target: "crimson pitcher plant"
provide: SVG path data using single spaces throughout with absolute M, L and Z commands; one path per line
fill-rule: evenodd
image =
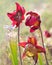
M 25 11 L 24 7 L 20 6 L 16 1 L 15 5 L 16 3 L 16 10 L 11 13 L 7 13 L 8 17 L 11 19 L 13 27 L 14 26 L 16 25 L 17 28 L 20 24 L 20 22 L 21 24 L 23 19 L 24 21 L 24 17 Z
M 16 2 L 15 5 L 16 3 L 16 10 L 11 13 L 7 13 L 8 16 L 12 22 L 12 26 L 16 28 L 18 27 L 18 44 L 20 42 L 19 37 L 20 30 L 19 32 L 20 28 L 20 25 L 24 19 L 25 10 L 24 7 L 20 6 L 20 4 Z M 20 63 L 22 65 L 21 53 L 20 46 L 19 47 L 19 51 Z
M 41 46 L 39 46 L 35 37 L 29 37 L 27 41 L 28 42 L 20 42 L 19 45 L 20 46 L 24 48 L 24 51 L 22 57 L 23 59 L 25 56 L 32 57 L 35 62 L 34 65 L 36 65 L 38 58 L 38 53 L 45 53 L 45 49 Z
M 40 27 L 40 24 L 41 22 L 39 14 L 36 13 L 31 11 L 26 14 L 29 15 L 26 19 L 25 25 L 30 27 L 30 32 L 33 32 Z
M 40 30 L 42 42 L 43 47 L 45 48 L 43 38 L 43 36 L 40 24 L 41 24 L 40 15 L 38 13 L 30 11 L 31 12 L 27 12 L 27 15 L 29 15 L 26 19 L 25 25 L 30 27 L 30 31 L 31 33 L 38 29 Z M 47 57 L 45 52 L 45 57 L 47 65 L 49 65 L 48 62 Z

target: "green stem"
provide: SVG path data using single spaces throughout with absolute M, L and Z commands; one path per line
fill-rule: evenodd
M 45 48 L 44 43 L 43 36 L 42 32 L 41 27 L 39 29 L 41 33 L 41 36 L 43 48 Z M 47 57 L 45 52 L 44 56 L 45 54 L 46 64 L 49 65 Z
M 19 47 L 19 55 L 20 61 L 20 65 L 22 65 L 22 63 L 21 52 L 20 45 Z M 19 36 L 20 36 L 19 32 L 20 34 L 20 25 L 18 28 L 18 44 L 20 41 Z

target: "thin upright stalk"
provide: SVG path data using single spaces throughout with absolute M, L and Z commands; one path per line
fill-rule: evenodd
M 19 55 L 20 61 L 20 65 L 22 65 L 22 63 L 21 52 L 20 45 L 19 47 Z M 20 25 L 18 28 L 18 44 L 20 41 L 20 37 L 19 39 L 20 33 L 19 35 L 20 31 Z
M 33 57 L 34 63 L 34 65 L 36 65 L 37 62 L 35 61 L 35 57 Z
M 40 30 L 42 42 L 43 48 L 45 48 L 44 43 L 42 31 L 40 26 L 39 30 Z M 48 60 L 45 52 L 44 56 L 45 54 L 46 64 L 49 65 Z

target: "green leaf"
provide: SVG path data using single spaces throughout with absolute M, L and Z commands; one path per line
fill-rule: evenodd
M 38 54 L 39 64 L 40 65 L 44 65 L 42 58 L 42 55 L 40 54 Z
M 11 57 L 12 65 L 18 65 L 17 53 L 17 42 L 13 40 L 11 40 L 10 43 L 11 55 Z

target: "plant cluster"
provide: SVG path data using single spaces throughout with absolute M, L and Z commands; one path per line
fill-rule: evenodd
M 44 41 L 43 40 L 42 30 L 41 30 L 41 19 L 40 19 L 40 15 L 37 13 L 32 11 L 30 11 L 26 13 L 26 11 L 24 7 L 21 6 L 19 3 L 16 2 L 15 4 L 16 4 L 16 10 L 11 13 L 7 13 L 7 16 L 9 17 L 12 23 L 12 27 L 14 29 L 14 28 L 17 28 L 18 30 L 17 32 L 18 32 L 18 37 L 17 38 L 18 38 L 18 47 L 19 47 L 19 58 L 20 58 L 20 63 L 22 65 L 22 60 L 25 56 L 28 56 L 29 58 L 32 57 L 34 61 L 34 65 L 36 65 L 37 64 L 37 60 L 38 60 L 38 53 L 44 53 L 45 59 L 46 60 L 46 64 L 49 65 L 48 60 L 47 61 L 46 50 L 44 45 Z M 27 41 L 22 42 L 20 41 L 20 34 L 19 34 L 20 33 L 20 27 L 23 22 L 22 21 L 25 20 L 25 25 L 28 26 L 30 28 L 30 33 L 32 34 L 32 36 L 30 36 L 28 38 Z M 38 44 L 36 36 L 33 35 L 33 32 L 35 32 L 36 30 L 39 30 L 41 35 L 41 40 L 42 40 L 42 46 Z M 21 57 L 21 49 L 20 49 L 20 46 L 24 48 L 24 51 L 22 57 Z M 49 37 L 52 36 L 48 32 L 45 32 L 46 36 Z M 25 16 L 27 16 L 26 19 L 25 19 Z M 14 65 L 17 65 L 17 63 L 16 64 L 14 63 Z M 14 58 L 14 61 L 15 61 L 15 58 Z M 13 47 L 12 48 L 14 50 Z M 13 52 L 14 54 L 16 54 Z M 16 62 L 18 62 L 17 60 Z M 26 15 L 25 14 L 26 14 Z M 24 16 L 25 15 L 25 16 Z M 11 46 L 11 45 L 10 45 Z M 12 51 L 11 52 L 12 52 Z M 13 55 L 14 56 L 14 55 Z M 16 58 L 17 59 L 17 58 Z

